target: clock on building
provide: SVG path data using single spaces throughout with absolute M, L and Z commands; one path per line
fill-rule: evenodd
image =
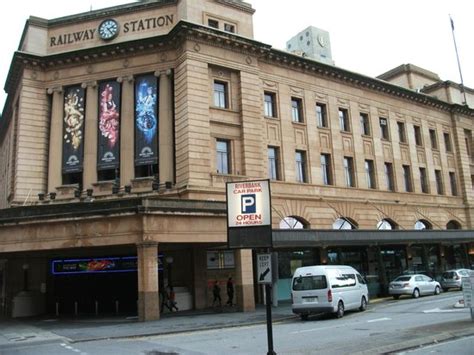
M 119 29 L 119 27 L 118 22 L 112 19 L 105 19 L 99 26 L 98 30 L 100 38 L 106 40 L 110 40 L 114 38 L 118 35 Z

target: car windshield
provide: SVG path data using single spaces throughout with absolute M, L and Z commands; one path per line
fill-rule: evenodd
M 323 289 L 327 288 L 327 284 L 326 277 L 323 275 L 319 275 L 315 276 L 301 276 L 294 278 L 293 283 L 293 290 L 295 291 L 314 290 Z
M 410 281 L 411 277 L 412 276 L 401 276 L 397 277 L 394 281 Z

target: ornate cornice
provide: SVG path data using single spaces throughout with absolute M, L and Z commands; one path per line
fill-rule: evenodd
M 360 88 L 375 91 L 414 102 L 418 104 L 429 106 L 433 108 L 452 113 L 461 114 L 474 118 L 474 110 L 466 106 L 455 104 L 451 104 L 428 95 L 421 93 L 392 84 L 379 79 L 366 76 L 320 62 L 283 51 L 272 49 L 261 59 L 273 64 L 286 67 L 290 67 L 299 71 L 325 77 L 331 80 L 339 81 Z
M 244 2 L 240 0 L 214 0 L 218 3 L 224 4 L 224 5 L 233 7 L 239 10 L 247 12 L 251 14 L 253 14 L 255 11 L 250 4 Z
M 12 89 L 16 87 L 23 73 L 24 68 L 44 69 L 66 67 L 81 64 L 90 64 L 102 61 L 108 61 L 112 58 L 126 58 L 130 56 L 162 50 L 177 48 L 186 40 L 192 40 L 203 43 L 250 55 L 271 64 L 285 67 L 312 75 L 322 77 L 347 84 L 361 89 L 374 91 L 444 111 L 474 117 L 474 110 L 469 107 L 445 102 L 425 94 L 416 92 L 378 79 L 366 76 L 283 51 L 274 49 L 269 45 L 254 40 L 185 21 L 180 21 L 168 34 L 120 43 L 117 43 L 69 52 L 43 56 L 35 55 L 19 51 L 15 52 L 5 86 L 5 91 L 9 93 Z M 9 100 L 7 100 L 7 104 L 4 108 L 2 120 L 6 120 Z

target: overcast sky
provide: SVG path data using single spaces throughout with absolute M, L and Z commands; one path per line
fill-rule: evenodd
M 449 19 L 450 13 L 454 21 L 456 38 L 459 52 L 465 85 L 474 88 L 474 43 L 472 37 L 474 33 L 474 1 L 470 0 L 322 0 L 247 0 L 256 10 L 254 17 L 254 39 L 280 49 L 284 49 L 287 40 L 310 25 L 326 30 L 330 33 L 332 56 L 337 66 L 356 72 L 373 77 L 404 63 L 411 63 L 439 74 L 442 80 L 449 80 L 460 82 Z M 42 0 L 28 0 L 8 3 L 8 12 L 5 4 L 0 27 L 2 40 L 3 54 L 0 58 L 0 80 L 2 87 L 0 98 L 0 105 L 2 109 L 6 97 L 3 88 L 13 53 L 17 49 L 25 22 L 30 15 L 49 19 L 89 11 L 91 7 L 95 10 L 101 8 L 131 2 L 126 0 L 92 0 L 86 1 Z

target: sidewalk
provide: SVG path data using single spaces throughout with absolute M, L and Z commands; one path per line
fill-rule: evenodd
M 257 324 L 264 324 L 266 320 L 266 307 L 258 305 L 254 312 L 239 312 L 232 308 L 223 307 L 218 310 L 209 309 L 197 311 L 187 311 L 162 314 L 161 320 L 145 322 L 138 322 L 137 317 L 92 317 L 85 317 L 50 319 L 0 319 L 0 350 L 20 344 L 26 344 L 60 341 L 71 342 L 69 343 L 107 339 L 167 334 L 182 332 L 216 329 Z M 291 304 L 284 303 L 272 308 L 272 322 L 280 322 L 286 320 L 296 319 L 291 310 Z

